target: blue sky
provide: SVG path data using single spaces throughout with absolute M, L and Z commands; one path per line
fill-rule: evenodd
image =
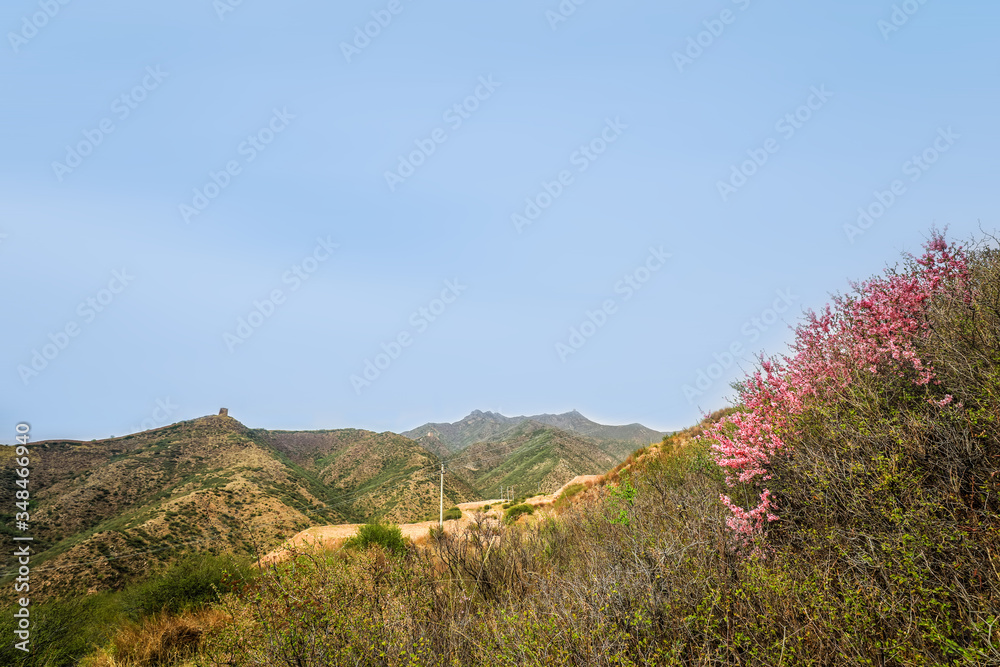
M 677 429 L 726 404 L 730 386 L 757 352 L 780 353 L 799 314 L 918 247 L 934 223 L 960 238 L 996 228 L 998 49 L 995 38 L 1000 6 L 982 1 L 772 3 L 750 0 L 700 2 L 512 1 L 501 3 L 405 0 L 341 3 L 186 0 L 154 6 L 118 1 L 11 0 L 0 10 L 3 142 L 0 160 L 0 251 L 4 312 L 0 442 L 13 442 L 17 422 L 30 422 L 33 438 L 100 438 L 213 413 L 223 406 L 248 426 L 296 429 L 352 427 L 401 431 L 428 421 L 453 421 L 478 408 L 511 415 L 578 410 L 598 421 Z

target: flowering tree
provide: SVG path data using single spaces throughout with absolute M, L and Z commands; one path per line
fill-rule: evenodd
M 715 461 L 727 471 L 726 485 L 750 484 L 760 489 L 758 504 L 746 509 L 724 494 L 720 500 L 731 510 L 728 525 L 745 543 L 764 535 L 767 522 L 778 520 L 775 497 L 765 485 L 771 477 L 767 465 L 777 454 L 788 450 L 798 434 L 799 419 L 810 406 L 833 400 L 861 373 L 884 374 L 905 378 L 917 386 L 938 385 L 933 367 L 921 360 L 916 345 L 929 331 L 928 309 L 935 298 L 946 291 L 961 297 L 965 303 L 970 303 L 968 259 L 963 246 L 950 245 L 941 233 L 933 229 L 921 258 L 911 256 L 903 271 L 890 270 L 883 276 L 852 285 L 852 295 L 838 296 L 819 313 L 807 312 L 804 322 L 797 327 L 790 354 L 774 359 L 761 359 L 759 368 L 739 386 L 741 411 L 727 416 L 709 428 L 706 437 L 712 438 Z M 952 395 L 926 399 L 942 408 L 952 402 Z

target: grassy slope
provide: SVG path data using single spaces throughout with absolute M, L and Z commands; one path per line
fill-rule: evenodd
M 291 459 L 316 476 L 338 499 L 333 503 L 361 521 L 373 517 L 399 522 L 420 520 L 439 504 L 439 478 L 437 474 L 437 458 L 412 440 L 391 432 L 376 433 L 357 429 L 331 430 L 302 432 L 268 431 L 262 432 L 275 448 L 286 453 Z M 453 477 L 445 477 L 445 502 L 457 503 L 473 499 L 475 493 L 469 486 Z
M 120 438 L 87 442 L 61 441 L 40 442 L 31 445 L 32 535 L 35 539 L 33 562 L 42 594 L 68 590 L 117 588 L 153 564 L 167 562 L 188 551 L 249 551 L 255 539 L 265 551 L 309 525 L 360 522 L 376 516 L 402 521 L 420 520 L 439 504 L 437 477 L 428 473 L 433 458 L 415 443 L 396 435 L 350 430 L 303 434 L 252 431 L 230 417 L 210 416 Z M 451 478 L 445 491 L 450 503 L 469 499 L 473 492 L 469 487 Z M 13 465 L 0 469 L 0 487 L 11 496 L 14 486 Z M 11 533 L 12 514 L 0 516 L 5 532 Z M 6 575 L 14 561 L 8 554 L 0 563 Z
M 589 439 L 601 449 L 617 460 L 622 460 L 637 447 L 660 440 L 664 434 L 637 424 L 617 426 L 602 425 L 592 421 L 575 411 L 562 414 L 546 414 L 527 417 L 507 417 L 493 413 L 484 413 L 477 410 L 458 422 L 452 423 L 429 423 L 402 434 L 413 439 L 438 456 L 449 456 L 479 442 L 498 440 L 528 420 L 550 426 Z
M 495 439 L 471 445 L 457 457 L 450 467 L 459 475 L 464 476 L 483 497 L 495 497 L 499 486 L 514 486 L 516 493 L 534 494 L 540 489 L 542 493 L 551 493 L 577 475 L 599 474 L 609 469 L 617 460 L 586 439 L 536 422 L 525 422 Z
M 36 554 L 33 558 L 41 591 L 117 587 L 153 563 L 168 560 L 185 551 L 215 551 L 250 546 L 246 526 L 266 544 L 275 543 L 323 517 L 344 517 L 322 506 L 326 491 L 316 478 L 294 468 L 269 446 L 256 441 L 245 427 L 229 417 L 206 417 L 126 437 L 90 442 L 53 441 L 36 443 L 31 447 L 33 500 L 38 503 L 31 515 Z M 0 473 L 9 485 L 10 467 Z

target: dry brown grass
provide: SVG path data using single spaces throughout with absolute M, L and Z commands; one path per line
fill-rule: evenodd
M 225 626 L 231 620 L 228 615 L 216 609 L 207 609 L 178 616 L 160 614 L 138 623 L 125 625 L 116 632 L 109 645 L 83 663 L 83 667 L 163 667 L 175 664 L 196 654 L 204 636 Z

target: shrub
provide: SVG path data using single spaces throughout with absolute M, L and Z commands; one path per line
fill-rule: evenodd
M 0 664 L 12 667 L 43 665 L 57 667 L 76 665 L 78 660 L 97 645 L 104 643 L 108 637 L 112 626 L 120 620 L 120 612 L 116 607 L 114 594 L 103 593 L 91 596 L 52 600 L 30 607 L 32 626 L 30 648 L 30 654 L 14 648 L 15 638 L 14 632 L 18 627 L 14 614 L 16 606 L 0 610 L 0 631 L 6 639 L 0 645 Z
M 745 509 L 725 494 L 720 499 L 733 512 L 728 524 L 745 542 L 764 535 L 766 523 L 778 520 L 776 498 L 766 482 L 772 478 L 769 466 L 776 457 L 795 454 L 788 450 L 810 420 L 810 411 L 836 402 L 857 387 L 858 381 L 874 375 L 889 380 L 904 379 L 904 385 L 894 384 L 891 390 L 896 395 L 902 392 L 944 409 L 954 397 L 938 387 L 941 383 L 934 370 L 920 354 L 921 343 L 931 334 L 930 307 L 942 296 L 960 303 L 970 303 L 968 256 L 962 247 L 950 245 L 934 230 L 921 258 L 910 257 L 903 270 L 889 270 L 885 276 L 854 285 L 853 295 L 839 296 L 820 314 L 808 312 L 806 322 L 797 328 L 791 355 L 778 359 L 761 359 L 760 368 L 738 386 L 743 410 L 722 419 L 710 432 L 719 465 L 729 470 L 726 482 L 732 488 L 754 491 L 750 509 Z
M 196 653 L 206 633 L 223 627 L 227 621 L 225 615 L 217 610 L 203 610 L 199 612 L 175 616 L 167 614 L 159 614 L 137 623 L 127 623 L 118 629 L 108 646 L 80 664 L 85 667 L 156 667 L 173 665 Z
M 609 519 L 610 523 L 630 526 L 637 490 L 629 480 L 625 480 L 610 489 L 607 504 L 609 510 L 612 518 Z
M 219 594 L 229 588 L 230 583 L 250 580 L 253 570 L 247 560 L 230 555 L 193 554 L 173 565 L 160 575 L 156 575 L 123 591 L 120 604 L 132 622 L 162 612 L 174 614 L 197 608 L 218 600 Z
M 456 520 L 462 518 L 462 512 L 460 508 L 456 507 L 452 507 L 445 511 L 443 515 L 443 520 Z
M 366 549 L 372 545 L 379 545 L 392 553 L 400 555 L 406 551 L 406 542 L 402 535 L 401 529 L 396 524 L 383 524 L 377 521 L 360 526 L 358 534 L 346 540 L 344 544 L 345 548 Z
M 534 507 L 530 505 L 521 503 L 521 504 L 514 505 L 506 510 L 504 516 L 504 520 L 508 523 L 516 522 L 521 515 L 530 515 L 534 513 Z

